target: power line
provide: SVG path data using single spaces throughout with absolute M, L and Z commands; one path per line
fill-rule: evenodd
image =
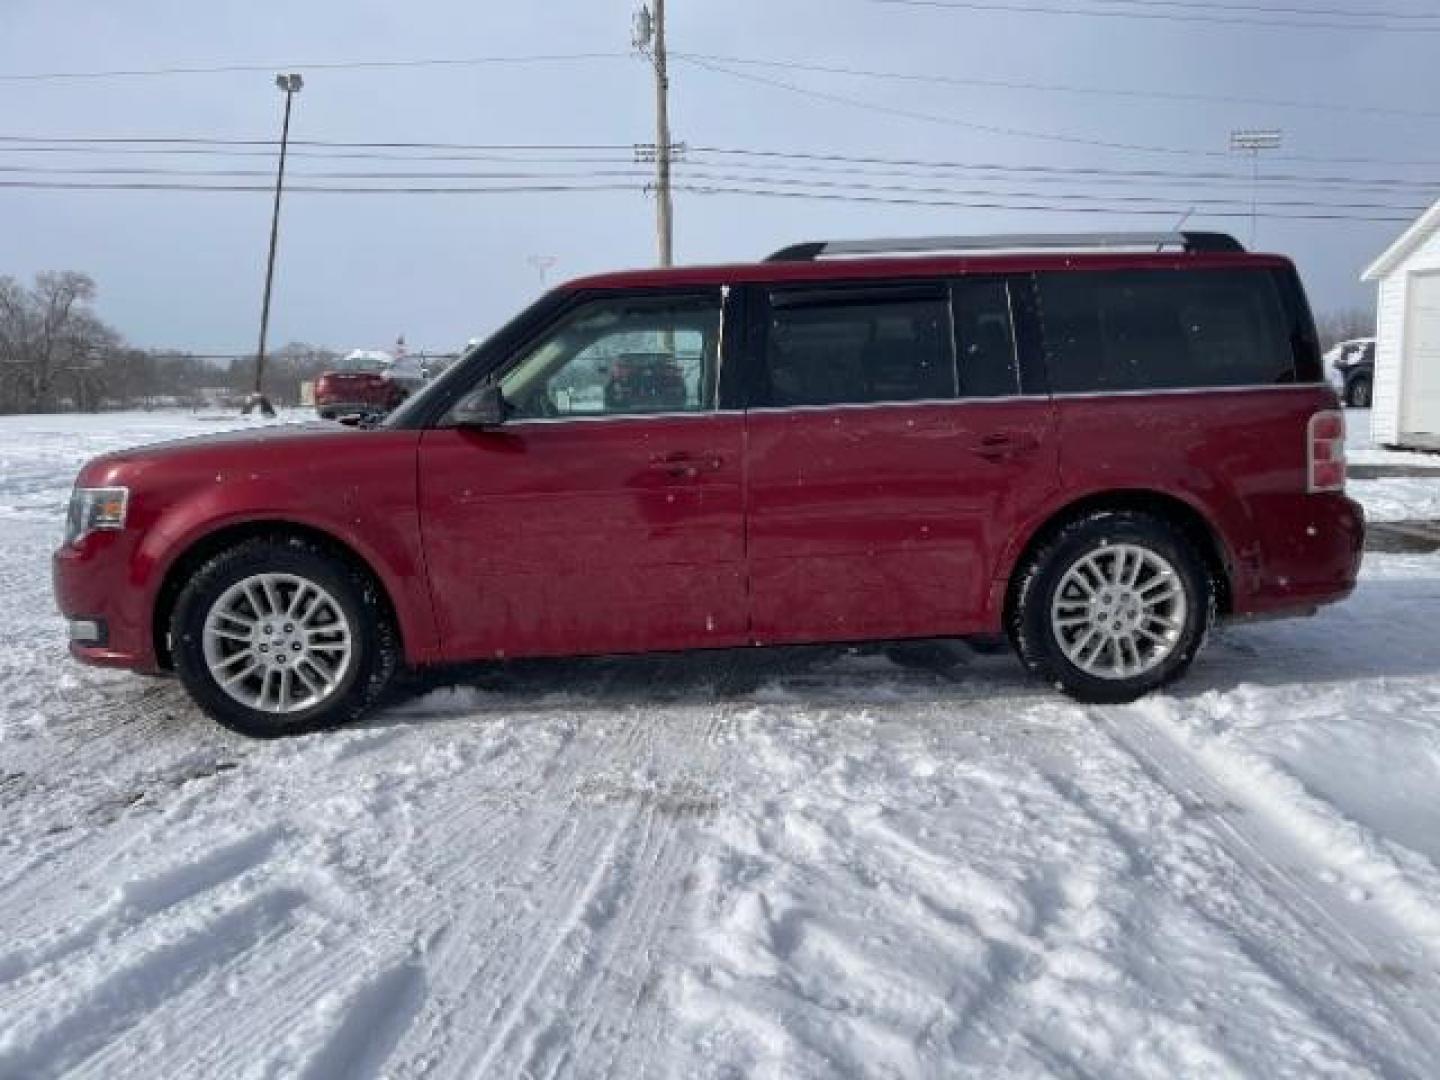
M 1440 23 L 1432 22 L 1410 25 L 1395 25 L 1383 22 L 1357 22 L 1335 21 L 1333 16 L 1327 16 L 1327 21 L 1312 21 L 1301 19 L 1258 19 L 1234 15 L 1212 15 L 1198 12 L 1170 11 L 1122 10 L 1006 2 L 1002 0 L 865 0 L 877 5 L 974 11 L 993 11 L 1037 15 L 1058 15 L 1094 18 L 1113 18 L 1181 22 L 1263 28 L 1362 31 L 1386 33 L 1440 33 Z M 1103 0 L 1108 3 L 1123 3 L 1125 0 Z M 1435 18 L 1427 15 L 1414 15 L 1418 19 Z M 1357 15 L 1358 20 L 1369 16 Z
M 973 198 L 922 198 L 901 190 L 873 194 L 834 190 L 807 190 L 769 186 L 738 177 L 732 182 L 721 177 L 712 182 L 684 182 L 675 189 L 698 194 L 742 194 L 775 198 L 1055 213 L 1159 216 L 1173 217 L 1179 204 L 1190 200 L 1171 200 L 1163 208 L 1129 205 L 1057 206 L 1050 195 L 1045 202 L 1015 201 L 1034 198 L 1026 193 L 980 192 Z M 328 195 L 368 195 L 442 196 L 619 192 L 638 193 L 644 189 L 638 184 L 588 184 L 489 186 L 373 186 L 289 185 L 286 192 Z M 217 193 L 269 193 L 269 184 L 205 184 L 161 182 L 22 181 L 0 180 L 0 189 Z M 1277 220 L 1403 222 L 1414 220 L 1414 208 L 1375 205 L 1362 213 L 1350 213 L 1342 206 L 1294 204 L 1282 206 L 1279 212 L 1268 213 L 1266 217 Z M 1205 211 L 1205 217 L 1246 218 L 1250 212 L 1233 200 Z
M 285 193 L 300 192 L 315 194 L 359 194 L 368 195 L 389 194 L 412 195 L 489 194 L 524 194 L 568 192 L 641 191 L 641 187 L 635 184 L 597 184 L 583 185 L 454 186 L 450 187 L 376 186 L 286 185 Z M 0 188 L 51 190 L 168 191 L 238 193 L 273 191 L 273 185 L 235 184 L 212 185 L 175 182 L 43 181 L 0 180 Z
M 995 184 L 1016 184 L 1015 179 L 991 177 L 989 186 L 966 188 L 917 186 L 893 183 L 871 183 L 886 174 L 830 172 L 853 177 L 845 181 L 796 178 L 784 175 L 796 170 L 786 166 L 740 166 L 744 174 L 706 172 L 706 168 L 726 168 L 725 162 L 701 163 L 677 163 L 677 168 L 689 179 L 733 183 L 763 183 L 791 187 L 931 194 L 941 193 L 979 196 L 1000 194 L 1015 195 L 1014 191 L 998 192 Z M 299 180 L 388 181 L 443 180 L 463 181 L 572 180 L 645 180 L 648 174 L 640 165 L 621 169 L 524 171 L 353 171 L 312 171 L 292 174 Z M 33 177 L 66 176 L 101 177 L 126 176 L 159 177 L 182 177 L 193 181 L 268 177 L 267 170 L 200 170 L 153 168 L 39 168 L 23 166 L 0 166 L 0 173 Z M 1192 190 L 1182 197 L 1076 191 L 1045 192 L 1042 196 L 1062 201 L 1100 201 L 1122 204 L 1174 204 L 1177 200 L 1199 206 L 1234 205 L 1249 201 L 1249 192 L 1229 197 L 1196 196 Z M 1426 206 L 1367 202 L 1362 203 L 1268 198 L 1260 204 L 1269 207 L 1411 210 L 1420 213 Z M 1024 183 L 1096 183 L 1094 178 L 1026 176 Z M 910 173 L 909 179 L 942 179 L 932 174 Z M 1028 197 L 1042 197 L 1041 192 L 1021 191 Z M 1134 181 L 1125 181 L 1127 188 L 1134 188 Z
M 1322 16 L 1336 16 L 1352 18 L 1434 19 L 1434 14 L 1410 11 L 1373 9 L 1358 11 L 1352 8 L 1299 7 L 1242 3 L 1211 2 L 1211 0 L 1097 0 L 1102 3 L 1133 5 L 1143 7 L 1216 9 L 1229 11 Z
M 1411 109 L 1332 102 L 1311 102 L 1287 99 L 1215 95 L 1159 89 L 1110 88 L 921 73 L 868 69 L 781 59 L 768 59 L 697 53 L 671 52 L 676 57 L 710 61 L 714 63 L 917 83 L 1129 98 L 1147 101 L 1200 102 L 1220 104 L 1235 104 L 1303 110 L 1388 115 L 1431 119 L 1440 117 L 1440 110 Z
M 814 192 L 800 192 L 750 187 L 698 186 L 685 184 L 677 186 L 676 190 L 708 195 L 723 194 L 749 195 L 772 198 L 954 208 L 1116 216 L 1131 215 L 1174 218 L 1177 212 L 1176 208 L 1162 209 L 1096 207 L 1058 207 L 1048 203 L 1021 203 L 990 201 L 946 200 Z M 1408 223 L 1413 221 L 1413 215 L 1395 216 L 1317 213 L 1278 213 L 1266 216 L 1274 220 Z M 1234 211 L 1208 211 L 1205 216 L 1215 218 L 1249 218 L 1248 208 Z
M 512 155 L 555 154 L 626 154 L 623 158 L 604 159 L 588 157 L 553 159 L 582 163 L 594 160 L 631 160 L 635 143 L 485 143 L 401 141 L 357 142 L 330 140 L 291 140 L 291 146 L 316 147 L 314 151 L 292 150 L 292 156 L 340 160 L 528 161 L 532 158 Z M 270 157 L 279 146 L 274 140 L 176 136 L 68 136 L 0 135 L 0 153 L 58 153 Z M 689 153 L 716 153 L 862 164 L 897 165 L 959 169 L 1034 169 L 1065 172 L 1061 167 L 1008 165 L 810 152 L 792 152 L 690 145 Z M 1275 159 L 1306 164 L 1359 164 L 1398 167 L 1434 167 L 1440 161 L 1289 155 Z M 1070 171 L 1122 176 L 1219 177 L 1238 174 L 1095 168 L 1076 168 Z M 1291 175 L 1284 178 L 1343 184 L 1367 179 L 1360 177 L 1308 177 Z M 1142 147 L 1178 154 L 1229 157 L 1225 152 Z M 767 85 L 776 81 L 757 76 L 723 71 L 739 78 L 760 79 Z M 842 97 L 841 103 L 870 107 L 870 103 Z M 432 150 L 454 151 L 450 153 L 428 153 Z M 1391 178 L 1370 178 L 1386 183 Z M 1127 145 L 1101 143 L 1107 147 Z
M 120 144 L 235 147 L 279 147 L 279 141 L 274 139 L 248 139 L 193 136 L 56 136 L 0 135 L 0 143 L 32 143 L 101 145 Z M 291 145 L 334 148 L 389 149 L 410 148 L 419 149 L 494 150 L 612 151 L 633 149 L 633 143 L 586 144 L 582 143 L 532 144 L 491 144 L 409 141 L 366 142 L 329 140 L 298 140 L 291 140 Z
M 761 182 L 776 186 L 834 190 L 928 195 L 939 194 L 979 197 L 994 196 L 1044 198 L 1062 201 L 1103 202 L 1109 205 L 1162 205 L 1173 208 L 1178 202 L 1199 207 L 1244 205 L 1248 211 L 1251 201 L 1248 194 L 1229 198 L 1193 197 L 1165 197 L 1108 193 L 1047 192 L 1043 193 L 997 191 L 993 188 L 960 188 L 813 180 L 793 180 L 728 174 L 717 174 L 686 170 L 685 177 L 691 181 L 705 180 L 720 183 L 750 183 Z M 1409 205 L 1369 202 L 1322 202 L 1313 200 L 1271 199 L 1258 202 L 1261 207 L 1319 209 L 1405 211 L 1416 215 L 1428 208 L 1428 204 Z
M 885 105 L 852 97 L 804 87 L 787 81 L 730 68 L 691 56 L 676 57 L 684 62 L 711 72 L 782 90 L 814 99 L 883 114 L 994 134 L 1110 149 L 1184 155 L 1224 156 L 1221 152 L 1116 142 L 984 123 Z
M 793 60 L 696 53 L 674 54 L 718 63 L 923 83 L 1132 98 L 1147 100 L 1193 101 L 1440 119 L 1440 111 L 1345 103 L 1191 93 L 1162 89 L 1109 88 L 868 69 Z M 320 70 L 365 70 L 577 62 L 629 58 L 629 54 L 617 52 L 361 60 L 192 65 L 139 69 L 0 73 L 0 82 L 101 80 L 105 79 L 179 75 L 268 72 L 280 69 L 301 68 Z M 1183 0 L 1163 0 L 1165 6 L 1219 8 L 1229 10 L 1252 10 L 1251 6 L 1188 3 Z M 1388 18 L 1436 19 L 1440 16 L 1394 12 Z M 1141 3 L 1153 0 L 1103 0 L 1109 3 Z M 1252 8 L 1257 10 L 1296 11 L 1290 8 Z
M 190 65 L 137 69 L 0 73 L 0 81 L 13 82 L 72 81 L 181 75 L 272 72 L 297 68 L 333 71 L 438 67 L 458 67 L 579 62 L 601 60 L 628 59 L 629 54 L 620 52 L 588 52 L 580 53 L 495 56 L 337 61 L 288 61 L 210 65 Z
M 903 159 L 853 158 L 836 155 L 794 155 L 782 152 L 734 150 L 714 151 L 701 147 L 689 147 L 691 160 L 714 154 L 771 160 L 772 156 L 788 161 L 796 156 L 823 161 L 836 160 L 851 163 L 834 166 L 804 163 L 770 167 L 793 171 L 865 176 L 936 177 L 954 173 L 1017 174 L 1035 182 L 1065 182 L 1072 179 L 1087 182 L 1131 185 L 1139 182 L 1156 185 L 1219 186 L 1251 182 L 1251 177 L 1242 173 L 1210 171 L 1185 172 L 1161 170 L 1137 170 L 1015 164 L 907 161 Z M 1259 177 L 1261 185 L 1288 187 L 1342 187 L 1429 191 L 1440 189 L 1440 181 L 1359 178 L 1328 176 L 1317 177 L 1273 173 Z M 872 168 L 873 164 L 887 162 L 897 167 Z M 912 171 L 907 165 L 921 166 Z
M 1000 135 L 1105 149 L 1162 154 L 1175 156 L 1228 157 L 1227 151 L 1113 141 L 985 123 L 891 106 L 852 97 L 804 87 L 787 81 L 730 68 L 691 56 L 681 57 L 677 54 L 677 59 L 711 72 L 767 86 L 814 99 L 877 113 Z M 1440 165 L 1440 159 L 1407 161 L 1362 157 L 1325 157 L 1288 155 L 1275 160 L 1337 164 L 1380 164 L 1418 167 Z

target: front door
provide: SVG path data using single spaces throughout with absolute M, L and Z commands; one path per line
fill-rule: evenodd
M 744 415 L 716 409 L 722 345 L 722 295 L 716 290 L 701 293 L 612 297 L 581 305 L 496 372 L 511 414 L 504 424 L 486 430 L 441 426 L 424 434 L 419 455 L 419 490 L 426 558 L 446 659 L 615 652 L 737 644 L 744 639 L 746 622 L 741 477 Z
M 762 643 L 951 635 L 988 630 L 984 610 L 998 556 L 1016 526 L 1054 491 L 1057 480 L 1052 409 L 1047 395 L 1023 395 L 1012 318 L 1011 283 L 999 277 L 893 286 L 775 288 L 761 306 L 760 372 L 748 421 L 748 526 L 753 636 Z

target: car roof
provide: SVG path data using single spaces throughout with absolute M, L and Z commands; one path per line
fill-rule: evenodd
M 770 284 L 836 281 L 880 281 L 995 273 L 1020 273 L 1065 270 L 1288 268 L 1293 264 L 1283 256 L 1240 252 L 1170 253 L 1044 253 L 847 258 L 759 262 L 626 270 L 591 275 L 570 280 L 557 288 L 562 292 L 716 286 L 727 284 Z

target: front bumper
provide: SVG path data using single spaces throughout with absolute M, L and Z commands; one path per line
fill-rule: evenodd
M 131 569 L 133 535 L 123 531 L 92 533 L 77 544 L 62 546 L 52 559 L 52 578 L 57 607 L 73 628 L 77 622 L 94 622 L 100 632 L 69 641 L 71 656 L 85 663 L 154 673 L 161 670 L 155 649 L 150 616 L 150 597 L 134 585 Z

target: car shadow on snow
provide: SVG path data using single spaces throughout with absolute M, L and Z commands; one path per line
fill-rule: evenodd
M 880 706 L 900 703 L 965 704 L 996 699 L 1065 700 L 1029 676 L 1003 642 L 913 642 L 860 646 L 803 646 L 549 660 L 518 660 L 447 667 L 404 676 L 373 725 L 451 719 L 492 711 L 605 710 L 630 706 L 700 707 L 724 703 Z M 1440 576 L 1368 580 L 1348 602 L 1324 609 L 1313 618 L 1219 626 L 1189 675 L 1166 691 L 1182 699 L 1249 686 L 1317 685 L 1440 674 L 1440 635 L 1433 634 L 1433 620 L 1440 607 Z
M 499 707 L 507 711 L 612 709 L 630 706 L 694 707 L 720 703 L 858 705 L 969 697 L 982 688 L 988 696 L 1022 694 L 1035 687 L 1006 646 L 958 642 L 914 642 L 860 646 L 792 646 L 641 655 L 474 663 L 402 676 L 378 722 L 451 718 Z

